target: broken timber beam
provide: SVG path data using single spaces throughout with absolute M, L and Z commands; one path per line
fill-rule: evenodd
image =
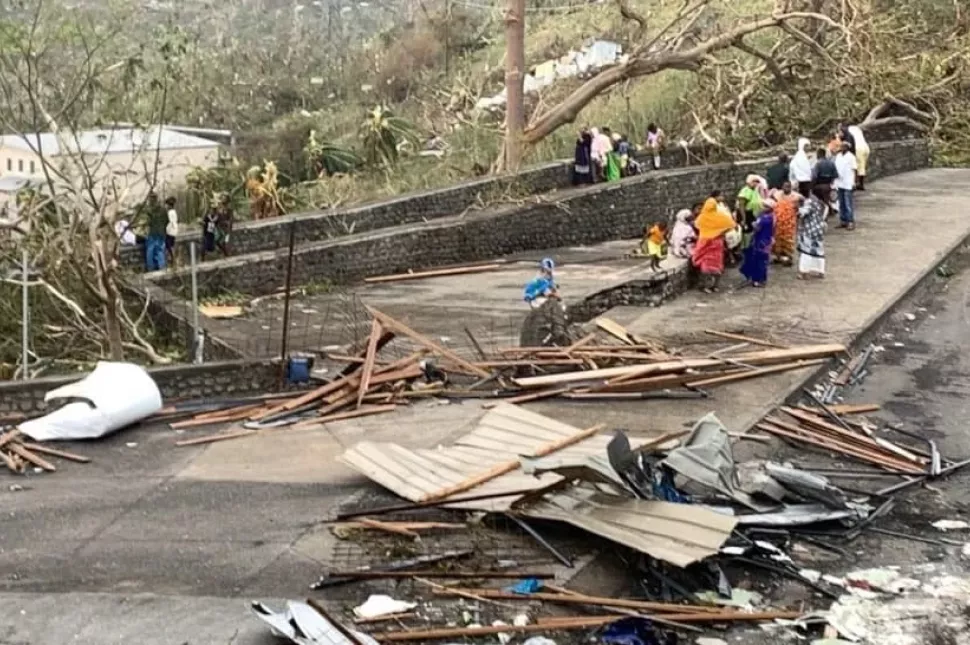
M 414 272 L 367 277 L 363 279 L 365 283 L 377 283 L 392 282 L 433 277 L 457 275 L 482 272 L 500 269 L 504 265 L 497 263 L 473 265 Z
M 382 334 L 383 329 L 380 322 L 375 318 L 372 322 L 372 329 L 365 352 L 364 361 L 361 370 L 361 376 L 357 396 L 357 407 L 360 408 L 363 401 L 364 396 L 367 392 L 369 385 L 376 358 L 377 345 Z
M 427 495 L 419 501 L 424 502 L 444 499 L 479 486 L 500 476 L 513 471 L 521 466 L 520 460 L 514 459 L 496 465 L 484 472 L 466 479 L 454 485 L 434 492 Z M 531 457 L 536 458 L 543 457 L 582 441 L 594 435 L 604 428 L 606 424 L 598 424 L 592 427 L 567 437 L 548 443 L 536 450 Z
M 754 338 L 748 336 L 709 329 L 706 329 L 704 333 L 726 339 L 772 348 L 785 349 L 789 348 L 789 346 L 774 343 L 762 339 Z
M 489 372 L 470 363 L 452 351 L 436 343 L 429 338 L 413 330 L 402 323 L 370 306 L 366 306 L 368 312 L 386 328 L 404 336 L 449 360 L 459 366 L 470 371 L 474 374 L 483 378 L 490 376 Z
M 513 379 L 519 387 L 527 388 L 557 385 L 568 383 L 612 379 L 622 377 L 626 380 L 654 375 L 660 375 L 681 372 L 691 369 L 702 369 L 723 366 L 724 362 L 720 359 L 700 358 L 678 359 L 643 365 L 624 366 Z M 774 349 L 737 355 L 736 360 L 752 365 L 769 365 L 793 361 L 830 357 L 845 351 L 845 346 L 841 344 L 822 344 L 805 346 L 787 349 Z
M 825 363 L 826 359 L 817 359 L 806 361 L 797 361 L 789 363 L 724 375 L 688 382 L 687 386 L 692 388 L 709 387 L 715 385 L 721 385 L 778 373 L 820 365 Z

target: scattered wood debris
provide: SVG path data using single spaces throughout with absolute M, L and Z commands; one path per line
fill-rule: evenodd
M 724 355 L 682 356 L 657 341 L 639 336 L 609 318 L 597 318 L 590 326 L 591 331 L 570 346 L 506 347 L 487 355 L 470 330 L 466 331 L 475 348 L 475 356 L 464 356 L 382 312 L 368 306 L 372 324 L 365 343 L 356 353 L 331 354 L 328 359 L 344 363 L 334 379 L 313 389 L 287 398 L 254 400 L 208 409 L 171 423 L 173 429 L 186 429 L 218 424 L 243 423 L 222 433 L 177 441 L 178 446 L 200 445 L 252 435 L 260 431 L 285 427 L 297 429 L 314 428 L 336 421 L 390 412 L 417 399 L 435 397 L 450 399 L 474 398 L 520 403 L 558 397 L 569 399 L 694 398 L 710 396 L 706 389 L 794 370 L 813 368 L 846 350 L 840 343 L 784 347 L 752 337 L 708 330 L 710 334 L 755 346 L 755 350 Z M 383 350 L 396 339 L 414 350 L 400 358 L 385 357 Z
M 40 455 L 50 456 L 79 463 L 90 463 L 90 458 L 64 450 L 52 448 L 35 443 L 25 441 L 26 437 L 17 430 L 13 428 L 0 436 L 0 460 L 12 473 L 23 474 L 31 466 L 46 472 L 53 472 L 57 470 L 56 465 Z

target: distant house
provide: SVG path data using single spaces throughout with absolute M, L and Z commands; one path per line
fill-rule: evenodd
M 65 133 L 61 140 L 53 133 L 14 135 L 0 135 L 0 207 L 12 201 L 18 190 L 31 183 L 46 182 L 45 163 L 51 175 L 70 173 L 76 161 L 82 161 L 97 193 L 113 189 L 124 205 L 132 205 L 144 199 L 154 177 L 157 192 L 163 195 L 184 185 L 187 175 L 196 167 L 214 167 L 220 161 L 220 143 L 184 133 L 167 126 L 155 126 L 143 129 L 129 126 Z

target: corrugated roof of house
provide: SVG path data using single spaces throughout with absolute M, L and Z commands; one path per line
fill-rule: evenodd
M 153 126 L 145 129 L 137 128 L 121 128 L 86 130 L 67 135 L 70 146 L 85 154 L 101 154 L 142 151 L 159 149 L 164 150 L 218 147 L 219 143 L 206 139 L 186 134 L 164 127 Z M 60 144 L 56 135 L 51 132 L 36 134 L 28 134 L 0 135 L 0 146 L 32 151 L 39 148 L 47 155 L 58 155 L 62 153 Z

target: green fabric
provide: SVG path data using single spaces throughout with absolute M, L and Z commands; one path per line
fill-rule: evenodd
M 605 176 L 607 181 L 618 181 L 621 177 L 621 171 L 618 157 L 615 152 L 608 152 L 606 158 Z
M 746 185 L 738 194 L 738 198 L 746 201 L 745 210 L 759 216 L 762 210 L 763 202 L 760 194 L 757 190 Z
M 165 236 L 166 234 L 168 219 L 167 213 L 161 204 L 149 204 L 145 203 L 144 207 L 147 220 L 147 231 L 149 236 Z

